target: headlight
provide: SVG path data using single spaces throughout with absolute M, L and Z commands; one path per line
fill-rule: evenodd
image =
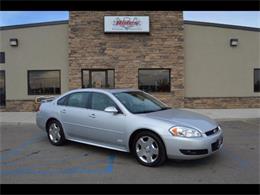
M 173 127 L 169 129 L 170 133 L 174 136 L 187 137 L 200 137 L 203 135 L 197 130 L 185 127 Z

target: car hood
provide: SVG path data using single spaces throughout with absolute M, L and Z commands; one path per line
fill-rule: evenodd
M 174 127 L 175 126 L 181 126 L 190 127 L 198 130 L 202 132 L 205 132 L 213 129 L 217 127 L 217 123 L 213 120 L 206 116 L 193 112 L 184 110 L 172 109 L 167 109 L 169 110 L 164 110 L 155 112 L 147 113 L 144 115 L 147 117 L 172 123 Z

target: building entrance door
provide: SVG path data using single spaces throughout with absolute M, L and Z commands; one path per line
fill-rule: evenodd
M 91 71 L 91 86 L 94 88 L 106 88 L 106 71 L 99 70 L 97 71 Z

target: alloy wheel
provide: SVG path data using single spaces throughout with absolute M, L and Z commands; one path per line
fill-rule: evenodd
M 152 137 L 148 136 L 142 136 L 137 140 L 135 150 L 136 148 L 136 153 L 139 159 L 145 163 L 149 163 L 149 164 L 154 162 L 158 159 L 159 155 L 159 149 L 158 144 Z
M 55 124 L 57 123 L 52 123 L 49 127 L 49 136 L 51 141 L 55 143 L 58 143 L 59 142 L 61 138 L 61 134 L 60 133 L 61 131 L 59 125 Z

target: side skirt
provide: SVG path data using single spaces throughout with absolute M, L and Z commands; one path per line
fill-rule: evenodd
M 128 152 L 130 151 L 121 147 L 116 147 L 102 144 L 89 141 L 85 141 L 71 138 L 65 138 L 68 140 L 76 142 L 90 145 L 104 148 L 115 150 L 124 152 Z

